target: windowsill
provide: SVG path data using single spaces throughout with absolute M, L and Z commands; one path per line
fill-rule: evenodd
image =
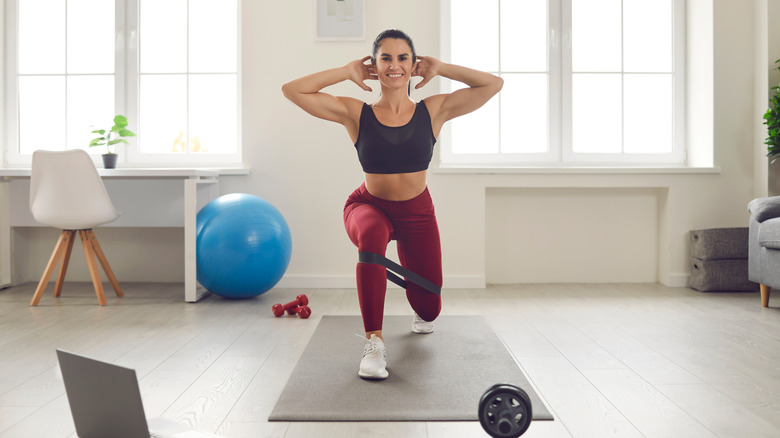
M 250 174 L 250 169 L 247 167 L 237 167 L 235 168 L 217 168 L 213 169 L 209 168 L 204 168 L 210 170 L 214 170 L 218 172 L 220 176 L 244 176 Z
M 539 166 L 487 166 L 465 165 L 440 165 L 431 169 L 431 173 L 452 174 L 720 174 L 722 169 L 718 166 L 704 167 L 662 166 L 585 166 L 563 167 Z
M 143 167 L 119 167 L 112 169 L 97 168 L 99 174 L 104 177 L 198 177 L 237 176 L 250 175 L 250 168 L 220 168 L 198 167 L 192 167 L 161 168 Z M 7 167 L 5 168 L 0 168 L 0 177 L 29 177 L 32 170 L 28 167 Z

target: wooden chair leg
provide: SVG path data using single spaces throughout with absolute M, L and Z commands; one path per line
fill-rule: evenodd
M 46 287 L 63 253 L 67 247 L 67 241 L 68 232 L 63 229 L 56 244 L 49 261 L 46 267 L 32 299 L 30 303 L 31 306 L 37 306 Z
M 100 305 L 105 305 L 107 304 L 96 260 L 95 259 L 95 255 L 88 235 L 86 230 L 79 230 L 79 234 L 81 239 L 90 273 L 98 301 Z
M 73 246 L 76 238 L 75 234 L 76 232 L 72 230 L 63 231 L 67 234 L 67 244 L 62 261 L 60 265 L 60 268 L 56 283 L 55 284 L 54 296 L 58 298 L 61 294 L 62 289 L 67 270 L 69 265 L 69 261 Z
M 768 286 L 761 284 L 760 286 L 760 290 L 762 306 L 764 307 L 768 307 L 769 297 L 770 292 L 771 288 Z
M 92 229 L 86 230 L 96 256 L 108 278 L 117 296 L 122 297 L 124 296 L 123 292 L 104 254 Z

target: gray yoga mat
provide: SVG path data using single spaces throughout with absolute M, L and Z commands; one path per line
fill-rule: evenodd
M 411 333 L 412 316 L 387 316 L 384 320 L 383 334 L 386 341 L 389 377 L 382 381 L 370 381 L 359 378 L 357 373 L 364 343 L 353 334 L 362 332 L 362 319 L 358 316 L 334 316 L 324 315 L 294 370 L 269 418 L 270 421 L 478 421 L 478 403 L 483 394 L 496 383 L 508 383 L 524 389 L 531 397 L 534 420 L 552 420 L 552 416 L 529 384 L 522 371 L 483 316 L 441 316 L 435 321 L 435 333 L 422 335 Z

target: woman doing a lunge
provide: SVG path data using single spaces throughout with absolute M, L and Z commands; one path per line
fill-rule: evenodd
M 386 354 L 382 332 L 383 313 L 388 274 L 385 267 L 376 260 L 383 260 L 388 242 L 396 239 L 400 266 L 425 279 L 416 282 L 406 274 L 406 296 L 415 314 L 412 327 L 415 333 L 433 332 L 433 321 L 441 312 L 441 296 L 431 290 L 442 287 L 441 249 L 434 207 L 426 183 L 427 171 L 437 137 L 445 122 L 478 109 L 503 88 L 503 79 L 491 74 L 443 62 L 428 56 L 417 56 L 411 38 L 399 30 L 388 30 L 381 33 L 374 42 L 372 55 L 350 62 L 344 66 L 308 75 L 285 84 L 281 89 L 287 98 L 313 116 L 343 124 L 356 148 L 366 181 L 348 197 L 344 210 L 344 223 L 350 239 L 358 248 L 360 259 L 356 271 L 359 302 L 366 335 L 366 343 L 358 374 L 365 379 L 383 379 L 387 377 Z M 409 96 L 408 89 L 412 75 L 423 78 L 415 88 L 421 88 L 437 75 L 469 86 L 451 93 L 434 95 L 415 103 Z M 348 79 L 366 91 L 373 91 L 364 81 L 379 80 L 381 96 L 371 105 L 355 98 L 329 95 L 320 90 Z

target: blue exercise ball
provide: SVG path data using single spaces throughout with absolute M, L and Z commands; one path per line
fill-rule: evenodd
M 196 231 L 197 239 L 197 281 L 208 290 L 225 298 L 251 298 L 267 292 L 283 277 L 291 257 L 292 243 L 289 227 L 280 212 L 270 203 L 256 196 L 245 194 L 228 194 L 215 199 L 201 209 L 197 215 Z

